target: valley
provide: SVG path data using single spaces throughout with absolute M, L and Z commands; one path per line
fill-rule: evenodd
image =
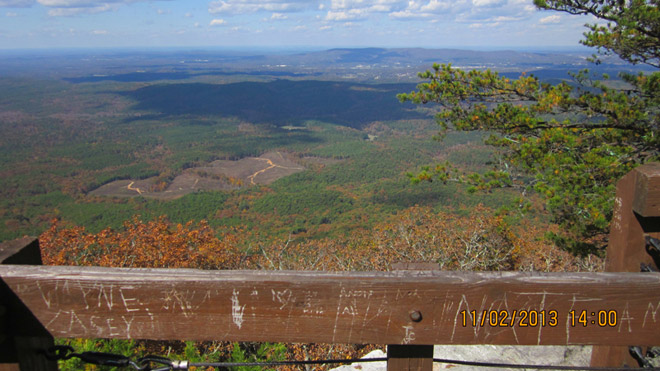
M 479 193 L 453 174 L 444 181 L 413 183 L 414 173 L 450 162 L 460 170 L 487 173 L 500 159 L 500 154 L 485 143 L 489 132 L 450 131 L 440 140 L 432 140 L 439 130 L 434 118 L 441 108 L 400 103 L 395 96 L 415 89 L 415 74 L 433 62 L 458 57 L 463 67 L 484 67 L 482 60 L 508 76 L 532 70 L 550 80 L 571 81 L 564 73 L 583 64 L 581 56 L 427 50 L 340 49 L 291 55 L 251 56 L 247 54 L 183 52 L 56 54 L 47 57 L 0 55 L 0 241 L 27 235 L 39 236 L 45 265 L 227 269 L 358 271 L 390 270 L 399 261 L 434 261 L 444 270 L 522 270 L 555 271 L 600 270 L 603 263 L 599 257 L 576 257 L 549 242 L 547 234 L 558 230 L 536 195 L 526 193 L 523 183 Z M 212 346 L 215 358 L 229 359 L 228 349 L 240 349 L 236 343 L 192 344 L 174 343 L 176 354 Z M 358 355 L 356 347 L 313 344 L 311 354 Z M 116 342 L 120 346 L 163 355 L 162 343 L 150 342 Z M 307 357 L 307 344 L 278 345 L 295 358 Z M 102 341 L 85 345 L 92 351 L 115 344 Z M 618 64 L 603 65 L 602 70 L 617 70 Z
M 441 142 L 431 140 L 437 129 L 432 117 L 439 108 L 399 103 L 395 94 L 411 91 L 416 83 L 413 72 L 428 68 L 431 62 L 455 60 L 466 67 L 483 67 L 484 60 L 501 73 L 516 74 L 530 70 L 554 80 L 569 70 L 582 67 L 584 56 L 572 54 L 369 48 L 269 54 L 169 51 L 135 52 L 103 51 L 53 53 L 47 56 L 8 54 L 0 58 L 0 154 L 0 238 L 8 239 L 28 234 L 38 235 L 56 219 L 97 231 L 108 227 L 117 228 L 137 214 L 146 221 L 164 215 L 177 224 L 206 219 L 215 228 L 247 227 L 269 236 L 297 235 L 301 239 L 343 235 L 382 222 L 417 204 L 440 210 L 468 210 L 479 203 L 495 208 L 506 207 L 519 196 L 513 188 L 474 194 L 459 182 L 412 185 L 406 174 L 442 159 L 467 169 L 486 171 L 495 153 L 482 143 L 485 133 L 452 132 Z M 623 68 L 615 61 L 598 67 L 604 71 Z

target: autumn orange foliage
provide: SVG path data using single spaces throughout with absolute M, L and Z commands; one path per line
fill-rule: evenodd
M 259 246 L 259 255 L 250 260 L 259 269 L 316 270 L 343 271 L 388 271 L 396 262 L 436 262 L 442 270 L 522 270 L 553 271 L 602 270 L 602 259 L 597 257 L 579 258 L 558 248 L 544 238 L 545 233 L 557 229 L 556 225 L 541 228 L 528 222 L 513 226 L 508 223 L 504 215 L 498 215 L 486 207 L 477 206 L 466 216 L 459 216 L 453 213 L 435 212 L 426 207 L 414 207 L 401 212 L 393 221 L 381 224 L 371 230 L 355 232 L 345 239 L 326 239 L 302 242 L 284 241 L 269 242 Z
M 370 230 L 359 230 L 344 238 L 297 241 L 291 239 L 281 240 L 264 238 L 260 240 L 255 232 L 237 229 L 219 234 L 204 221 L 198 223 L 172 224 L 164 217 L 151 221 L 143 221 L 136 217 L 124 223 L 123 229 L 105 229 L 97 233 L 90 233 L 82 227 L 67 225 L 54 219 L 51 228 L 40 236 L 44 264 L 53 265 L 90 265 L 114 267 L 152 267 L 218 269 L 323 270 L 333 271 L 360 270 L 386 271 L 391 269 L 393 264 L 401 261 L 434 262 L 443 270 L 524 270 L 555 271 L 602 270 L 602 260 L 595 257 L 579 258 L 559 249 L 544 239 L 544 234 L 558 226 L 538 227 L 539 223 L 527 223 L 511 226 L 503 215 L 498 215 L 488 208 L 479 206 L 470 210 L 469 215 L 461 216 L 447 212 L 435 212 L 426 207 L 414 207 L 400 213 L 389 222 L 381 224 Z M 361 357 L 376 346 L 315 344 L 286 344 L 288 358 L 300 360 Z M 210 346 L 229 354 L 233 346 L 230 342 L 198 344 L 199 350 Z M 293 367 L 279 367 L 280 371 L 296 369 Z M 174 342 L 166 342 L 168 348 Z M 164 349 L 165 345 L 154 344 Z
M 57 220 L 40 237 L 44 263 L 51 265 L 90 265 L 114 267 L 149 267 L 221 269 L 319 270 L 334 271 L 388 271 L 394 263 L 408 261 L 437 263 L 442 270 L 522 270 L 555 271 L 599 270 L 603 261 L 596 257 L 578 258 L 556 247 L 544 238 L 545 232 L 557 230 L 556 224 L 543 227 L 524 221 L 519 225 L 511 226 L 503 215 L 498 215 L 486 207 L 476 206 L 467 217 L 445 212 L 435 212 L 425 207 L 413 207 L 402 212 L 389 222 L 380 224 L 370 230 L 358 230 L 347 237 L 304 241 L 269 239 L 257 240 L 254 233 L 239 229 L 219 234 L 204 221 L 173 225 L 164 217 L 145 222 L 135 217 L 118 230 L 108 228 L 96 233 L 90 233 L 83 227 L 66 225 Z
M 120 267 L 197 268 L 204 269 L 235 269 L 239 267 L 240 257 L 237 248 L 237 234 L 227 233 L 218 238 L 213 230 L 204 220 L 196 224 L 189 222 L 184 225 L 173 225 L 164 217 L 145 222 L 136 217 L 124 223 L 123 229 L 115 231 L 109 228 L 96 233 L 88 233 L 84 227 L 63 225 L 55 219 L 50 228 L 40 236 L 44 264 L 53 265 L 70 265 Z

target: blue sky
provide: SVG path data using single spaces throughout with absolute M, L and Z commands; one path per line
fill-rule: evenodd
M 97 47 L 166 47 L 174 46 L 193 47 L 302 47 L 351 47 L 374 46 L 382 47 L 469 48 L 535 48 L 577 46 L 585 29 L 583 25 L 593 19 L 554 12 L 536 10 L 531 0 L 223 0 L 0 0 L 0 48 Z

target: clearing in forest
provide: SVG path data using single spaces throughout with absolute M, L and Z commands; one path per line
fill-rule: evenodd
M 268 184 L 280 178 L 305 170 L 304 166 L 294 161 L 288 156 L 280 152 L 269 152 L 257 157 L 248 157 L 236 161 L 230 160 L 216 160 L 205 166 L 195 167 L 187 169 L 177 176 L 163 189 L 159 191 L 156 177 L 139 180 L 119 180 L 108 183 L 94 190 L 90 194 L 99 196 L 120 197 L 134 197 L 139 196 L 160 199 L 174 199 L 189 193 L 204 190 L 229 190 L 251 185 L 262 184 Z

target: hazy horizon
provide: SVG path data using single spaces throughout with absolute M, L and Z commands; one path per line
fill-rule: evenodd
M 318 48 L 379 46 L 388 48 L 422 46 L 427 48 L 496 49 L 547 48 L 578 46 L 586 23 L 595 22 L 591 16 L 576 16 L 558 12 L 537 10 L 531 0 L 412 0 L 268 0 L 264 1 L 246 0 L 171 0 L 0 0 L 0 49 L 49 48 L 171 47 L 176 46 L 191 47 L 253 48 L 263 46 L 278 48 Z
M 169 52 L 173 51 L 194 52 L 210 52 L 263 53 L 292 53 L 325 51 L 339 49 L 414 49 L 437 50 L 454 50 L 488 52 L 507 51 L 539 53 L 583 53 L 588 54 L 593 53 L 594 49 L 579 45 L 553 46 L 469 46 L 462 47 L 458 46 L 439 46 L 435 47 L 415 46 L 384 46 L 380 45 L 370 46 L 353 46 L 347 45 L 325 46 L 261 46 L 257 45 L 251 46 L 231 46 L 211 45 L 189 46 L 183 45 L 161 46 L 116 46 L 100 47 L 96 46 L 62 47 L 5 48 L 0 47 L 3 52 L 25 53 L 36 52 L 70 52 L 93 51 L 128 52 L 136 53 L 143 52 Z

